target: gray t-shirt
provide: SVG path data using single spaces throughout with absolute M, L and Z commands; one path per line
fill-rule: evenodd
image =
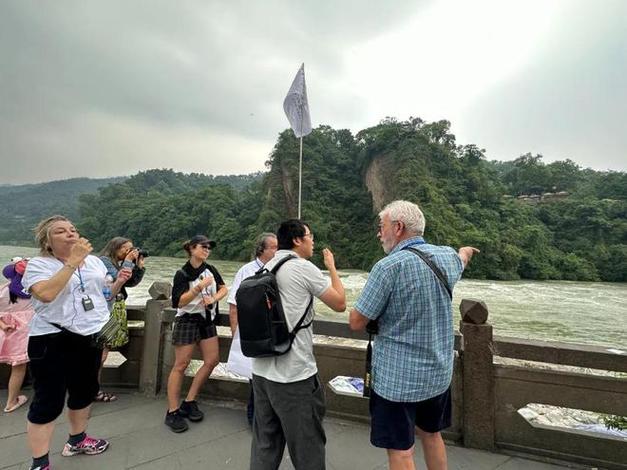
M 302 258 L 297 258 L 284 263 L 277 273 L 277 282 L 279 289 L 282 303 L 289 329 L 292 330 L 305 311 L 312 295 L 319 298 L 331 285 L 331 281 L 311 262 Z M 317 367 L 313 351 L 313 335 L 311 326 L 298 332 L 293 343 L 290 351 L 282 356 L 253 359 L 253 374 L 261 376 L 269 380 L 282 383 L 291 383 L 307 379 L 317 373 Z M 278 250 L 273 259 L 266 264 L 267 269 L 272 269 L 277 261 L 288 255 L 297 253 L 290 250 Z M 312 320 L 315 315 L 313 305 L 303 323 L 307 323 Z

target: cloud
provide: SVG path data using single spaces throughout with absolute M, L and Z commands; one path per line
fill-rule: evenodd
M 624 128 L 627 116 L 627 88 L 624 84 L 627 73 L 627 37 L 624 20 L 627 15 L 627 2 L 609 1 L 601 9 L 587 2 L 568 2 L 552 26 L 550 35 L 532 62 L 517 74 L 483 92 L 468 108 L 466 114 L 458 123 L 458 135 L 484 146 L 492 158 L 508 160 L 527 152 L 544 154 L 546 161 L 571 159 L 586 167 L 627 170 L 627 154 Z
M 461 2 L 446 0 L 380 2 L 356 0 L 331 2 L 290 2 L 286 0 L 210 2 L 60 0 L 43 4 L 33 0 L 0 1 L 0 162 L 3 166 L 0 183 L 38 181 L 61 177 L 118 175 L 155 167 L 172 167 L 180 171 L 231 173 L 261 170 L 279 132 L 287 127 L 281 103 L 300 62 L 305 62 L 313 123 L 358 131 L 388 116 L 451 120 L 459 141 L 486 147 L 491 158 L 513 158 L 530 150 L 583 162 L 590 155 L 603 154 L 612 168 L 625 168 L 619 160 L 627 139 L 618 128 L 625 120 L 625 33 L 619 25 L 626 12 L 620 0 L 608 0 L 603 11 L 588 2 L 554 1 L 501 2 L 492 0 Z M 212 158 L 209 170 L 197 162 Z

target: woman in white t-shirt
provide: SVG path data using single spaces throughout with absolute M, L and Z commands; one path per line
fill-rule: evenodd
M 214 320 L 218 312 L 218 301 L 227 296 L 227 288 L 218 270 L 206 262 L 212 248 L 216 246 L 215 242 L 202 235 L 196 235 L 182 246 L 189 255 L 189 261 L 175 274 L 172 293 L 172 306 L 177 309 L 172 335 L 172 342 L 175 352 L 175 362 L 169 375 L 167 388 L 168 408 L 164 422 L 174 432 L 182 432 L 188 429 L 186 418 L 192 421 L 201 421 L 205 415 L 199 409 L 195 400 L 200 388 L 219 362 L 219 349 L 217 333 Z M 179 405 L 180 393 L 185 371 L 190 362 L 196 343 L 199 347 L 203 358 L 203 364 L 196 373 L 185 400 Z
M 40 222 L 34 231 L 40 248 L 40 256 L 30 259 L 22 280 L 23 288 L 31 294 L 35 314 L 30 325 L 28 352 L 33 379 L 34 397 L 29 408 L 27 434 L 33 457 L 32 470 L 49 468 L 48 453 L 56 419 L 62 412 L 67 394 L 68 417 L 70 436 L 62 451 L 63 456 L 100 454 L 110 445 L 106 440 L 94 438 L 85 434 L 88 423 L 91 403 L 99 388 L 98 373 L 102 351 L 94 339 L 109 317 L 109 311 L 102 291 L 107 270 L 99 257 L 90 255 L 92 247 L 88 240 L 81 238 L 73 224 L 63 216 L 53 216 Z M 112 289 L 119 289 L 123 283 L 121 279 Z

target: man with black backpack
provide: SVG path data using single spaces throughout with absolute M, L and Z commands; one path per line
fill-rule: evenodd
M 450 387 L 453 369 L 454 341 L 452 314 L 452 290 L 471 258 L 478 250 L 471 247 L 463 247 L 457 252 L 450 247 L 427 244 L 423 238 L 425 223 L 424 216 L 417 205 L 407 201 L 393 201 L 378 214 L 380 219 L 378 237 L 387 256 L 376 263 L 369 274 L 367 282 L 349 317 L 350 327 L 355 330 L 367 329 L 371 335 L 376 333 L 373 351 L 368 346 L 367 369 L 367 377 L 371 375 L 370 407 L 371 423 L 371 442 L 374 446 L 387 449 L 390 470 L 414 470 L 414 436 L 416 431 L 420 438 L 428 470 L 443 470 L 447 468 L 446 450 L 440 432 L 451 425 L 451 404 Z
M 277 232 L 278 250 L 273 259 L 266 264 L 265 269 L 271 270 L 286 257 L 295 256 L 282 264 L 275 274 L 281 303 L 288 329 L 292 332 L 299 322 L 301 327 L 291 339 L 287 351 L 278 355 L 253 358 L 254 416 L 250 469 L 255 470 L 275 470 L 279 467 L 286 443 L 295 470 L 320 470 L 325 468 L 325 448 L 326 438 L 322 422 L 325 412 L 324 385 L 320 382 L 313 350 L 313 339 L 312 324 L 314 313 L 312 300 L 315 296 L 335 311 L 341 312 L 345 310 L 346 304 L 344 289 L 337 272 L 333 255 L 329 249 L 323 249 L 324 263 L 329 273 L 330 279 L 308 260 L 313 255 L 314 235 L 308 225 L 297 219 L 282 222 Z M 247 353 L 243 341 L 242 348 Z

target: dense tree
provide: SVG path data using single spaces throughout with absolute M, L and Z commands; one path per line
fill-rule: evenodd
M 315 234 L 316 254 L 313 261 L 321 264 L 320 247 L 332 246 L 339 267 L 369 269 L 383 254 L 376 236 L 377 213 L 386 203 L 400 198 L 417 202 L 425 213 L 427 224 L 425 236 L 428 242 L 453 246 L 474 245 L 482 251 L 466 272 L 468 277 L 498 279 L 551 279 L 627 282 L 627 175 L 621 172 L 599 172 L 581 168 L 570 160 L 544 164 L 541 155 L 526 154 L 511 162 L 486 162 L 484 150 L 473 144 L 458 145 L 447 121 L 428 123 L 417 117 L 404 122 L 390 118 L 353 136 L 350 131 L 320 126 L 304 139 L 302 214 Z M 267 173 L 226 177 L 177 173 L 170 170 L 149 170 L 80 195 L 79 227 L 99 250 L 110 237 L 123 234 L 155 254 L 169 255 L 182 254 L 181 243 L 196 233 L 204 233 L 219 241 L 216 257 L 242 260 L 249 259 L 255 238 L 260 232 L 275 230 L 279 222 L 298 213 L 298 141 L 288 129 L 280 134 L 267 163 Z M 517 198 L 522 194 L 538 194 L 532 201 Z M 4 218 L 19 216 L 8 208 Z M 41 201 L 41 209 L 50 209 L 45 200 Z M 545 195 L 561 191 L 559 197 Z

